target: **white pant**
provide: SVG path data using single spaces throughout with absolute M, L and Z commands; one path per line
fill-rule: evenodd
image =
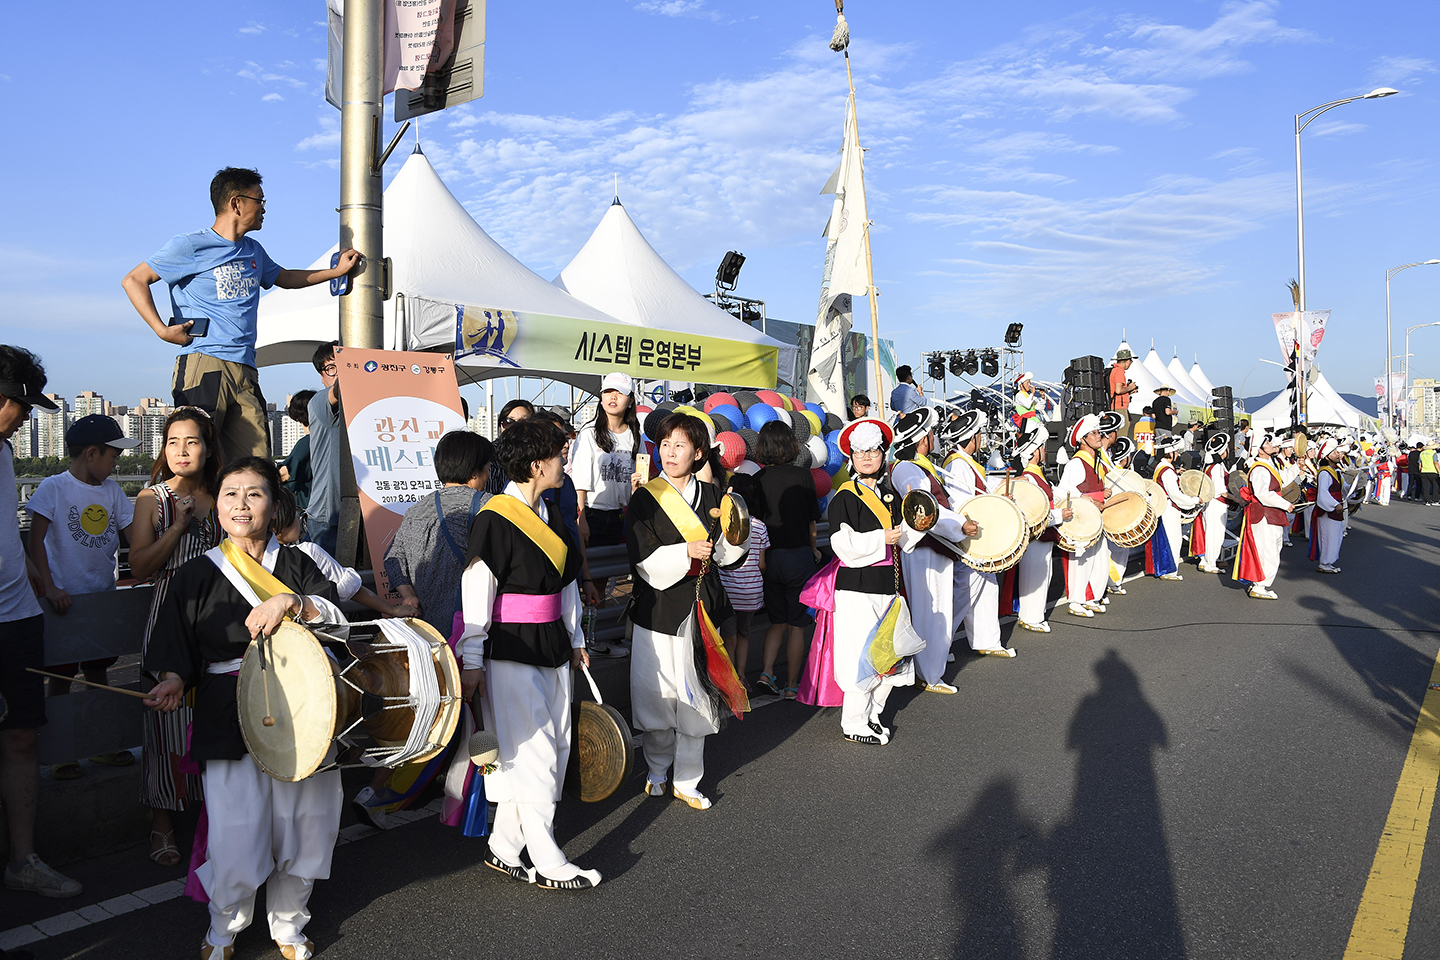
M 835 679 L 844 696 L 841 712 L 842 731 L 849 736 L 874 734 L 869 725 L 870 721 L 878 722 L 893 687 L 914 684 L 915 670 L 908 662 L 890 677 L 859 680 L 860 662 L 865 642 L 891 600 L 891 595 L 863 593 L 837 589 L 835 598 L 833 661 Z
M 698 785 L 704 774 L 704 737 L 687 735 L 672 728 L 663 730 L 648 730 L 643 732 L 643 752 L 648 768 L 648 779 L 650 783 L 663 784 L 670 769 L 674 767 L 673 784 L 675 789 L 692 796 L 698 794 Z
M 228 946 L 253 921 L 255 894 L 262 883 L 266 886 L 270 937 L 280 943 L 305 943 L 303 931 L 311 916 L 307 906 L 314 880 L 329 878 L 343 800 L 340 771 L 328 771 L 294 783 L 269 778 L 248 756 L 236 761 L 207 760 L 203 774 L 208 818 L 207 859 L 196 873 L 210 899 L 208 943 L 218 947 Z
M 1376 497 L 1380 504 L 1388 506 L 1391 498 L 1392 488 L 1392 480 L 1390 476 L 1386 475 L 1379 480 L 1377 493 Z
M 999 584 L 995 574 L 978 572 L 960 562 L 955 567 L 954 606 L 958 620 L 962 618 L 971 650 L 993 650 L 1002 648 L 1000 629 L 998 619 Z
M 1196 518 L 1196 523 L 1203 523 L 1205 536 L 1205 550 L 1201 562 L 1210 567 L 1216 566 L 1225 541 L 1226 533 L 1226 519 L 1229 508 L 1217 496 L 1206 505 L 1201 516 Z
M 845 691 L 841 711 L 842 732 L 847 735 L 875 735 L 870 723 L 878 724 L 889 695 L 896 684 L 893 678 L 884 678 L 870 692 L 859 692 Z
M 1345 531 L 1345 522 L 1334 520 L 1322 515 L 1318 520 L 1318 548 L 1319 564 L 1332 565 L 1337 564 L 1340 553 Z
M 1181 517 L 1178 510 L 1172 504 L 1162 513 L 1161 520 L 1167 536 L 1169 551 L 1177 573 L 1180 567 L 1183 528 Z
M 1109 580 L 1117 585 L 1121 584 L 1124 578 L 1129 559 L 1131 548 L 1121 546 L 1106 538 L 1102 541 L 1107 545 L 1107 551 L 1103 553 L 1098 562 L 1104 566 Z
M 1032 541 L 1027 547 L 1019 562 L 1016 578 L 1016 590 L 1019 596 L 1019 620 L 1032 626 L 1044 623 L 1046 618 L 1048 595 L 1053 572 L 1053 542 Z
M 580 868 L 570 863 L 554 839 L 553 823 L 556 806 L 554 802 L 502 802 L 497 805 L 495 820 L 488 843 L 492 854 L 510 865 L 522 864 L 522 851 L 528 851 L 532 864 L 541 875 L 553 880 L 568 880 L 577 875 Z
M 1263 522 L 1249 525 L 1265 579 L 1255 585 L 1268 589 L 1273 583 L 1278 573 L 1282 539 L 1289 525 L 1279 525 Z
M 911 552 L 900 554 L 907 589 L 907 604 L 915 632 L 925 640 L 925 647 L 914 657 L 916 668 L 923 679 L 933 684 L 943 681 L 949 653 L 955 630 L 953 586 L 956 568 L 962 564 L 922 545 Z
M 1088 588 L 1094 580 L 1096 567 L 1108 561 L 1108 551 L 1103 536 L 1100 541 L 1082 551 L 1066 556 L 1068 578 L 1067 598 L 1071 604 L 1082 604 L 1087 602 L 1086 594 Z M 1101 595 L 1097 594 L 1096 598 L 1097 602 Z

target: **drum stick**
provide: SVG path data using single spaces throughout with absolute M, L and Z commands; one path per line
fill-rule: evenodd
M 26 667 L 26 671 L 55 679 L 79 683 L 90 687 L 126 695 L 147 700 L 151 698 L 148 693 L 66 676 L 30 667 Z

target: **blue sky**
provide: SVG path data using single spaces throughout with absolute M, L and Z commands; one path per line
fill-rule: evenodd
M 1292 114 L 1329 100 L 1392 85 L 1403 95 L 1338 107 L 1305 132 L 1309 305 L 1335 311 L 1319 361 L 1338 389 L 1368 395 L 1384 364 L 1384 277 L 1387 267 L 1440 256 L 1435 230 L 1439 13 L 1433 5 L 1405 1 L 1359 9 L 1339 2 L 1137 2 L 1100 6 L 852 0 L 849 9 L 882 329 L 909 362 L 923 350 L 994 344 L 1009 321 L 1025 322 L 1028 367 L 1054 377 L 1072 356 L 1112 351 L 1124 329 L 1133 345 L 1200 359 L 1211 379 L 1251 396 L 1279 386 L 1269 314 L 1290 307 L 1284 283 L 1296 274 Z M 483 228 L 548 280 L 580 247 L 610 201 L 615 174 L 628 210 L 662 255 L 703 291 L 727 248 L 747 253 L 739 294 L 767 299 L 771 316 L 813 322 L 829 199 L 817 193 L 835 163 L 843 121 L 844 61 L 825 46 L 835 17 L 831 0 L 600 0 L 588 3 L 490 4 L 484 99 L 421 122 L 425 151 Z M 335 239 L 339 113 L 324 102 L 324 2 L 254 2 L 238 7 L 210 3 L 94 4 L 54 43 L 9 44 L 0 59 L 10 147 L 0 157 L 10 187 L 0 197 L 0 277 L 6 292 L 0 338 L 41 352 L 60 393 L 96 388 L 118 403 L 166 393 L 173 352 L 145 329 L 118 287 L 123 274 L 174 234 L 208 226 L 207 180 L 226 163 L 260 168 L 270 202 L 261 242 L 282 265 L 304 266 Z M 1397 354 L 1407 325 L 1439 319 L 1440 266 L 1407 271 L 1393 283 Z M 1414 374 L 1440 376 L 1440 331 L 1427 329 L 1412 340 Z M 315 379 L 303 366 L 261 372 L 272 400 Z M 54 30 L 49 10 L 21 4 L 11 15 L 13 36 Z

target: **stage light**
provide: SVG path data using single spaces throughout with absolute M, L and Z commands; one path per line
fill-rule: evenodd
M 979 366 L 975 352 L 972 350 L 966 353 L 964 359 L 963 368 L 966 375 L 973 376 L 978 372 Z
M 937 354 L 931 354 L 928 360 L 928 374 L 931 380 L 944 380 L 946 371 L 944 356 Z
M 739 273 L 746 259 L 744 255 L 736 251 L 730 251 L 725 254 L 717 271 L 716 278 L 717 286 L 731 291 L 735 288 Z
M 949 372 L 957 377 L 963 376 L 964 371 L 963 356 L 958 352 L 952 352 L 949 356 Z
M 1004 343 L 1008 346 L 1012 346 L 1020 343 L 1023 324 L 1018 322 L 1009 324 L 1004 335 Z
M 987 351 L 983 355 L 981 365 L 981 370 L 984 376 L 993 378 L 998 375 L 999 371 L 998 356 L 994 351 Z

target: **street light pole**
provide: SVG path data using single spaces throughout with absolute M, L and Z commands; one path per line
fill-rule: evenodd
M 1335 107 L 1362 99 L 1378 99 L 1399 93 L 1394 89 L 1381 87 L 1364 95 L 1328 102 L 1294 117 L 1297 213 L 1298 282 L 1297 351 L 1296 361 L 1299 417 L 1303 424 L 1306 417 L 1306 382 L 1304 362 L 1305 343 L 1304 316 L 1306 309 L 1306 286 L 1303 207 L 1303 185 L 1301 155 L 1301 133 L 1314 119 Z
M 1406 264 L 1388 270 L 1386 280 L 1387 355 L 1385 370 L 1385 388 L 1387 400 L 1387 423 L 1394 429 L 1395 412 L 1394 405 L 1393 386 L 1391 382 L 1392 371 L 1393 349 L 1391 335 L 1391 305 L 1390 282 L 1398 273 L 1415 266 L 1440 264 L 1440 258 Z M 1408 338 L 1407 340 L 1407 381 L 1408 379 Z
M 382 73 L 384 8 L 380 0 L 350 0 L 345 8 L 341 121 L 340 193 L 340 249 L 355 248 L 363 258 L 351 277 L 351 293 L 339 299 L 339 339 L 345 347 L 382 348 L 383 315 L 382 182 L 378 162 L 381 146 Z

